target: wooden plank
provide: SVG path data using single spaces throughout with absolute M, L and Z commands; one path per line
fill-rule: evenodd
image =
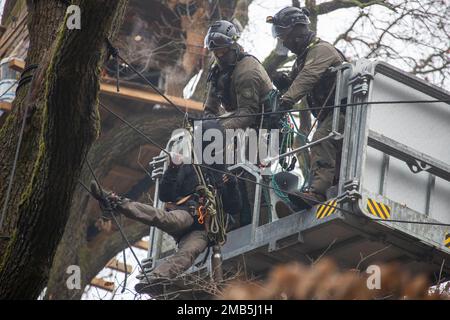
M 125 273 L 125 272 L 130 273 L 133 271 L 132 266 L 128 264 L 126 265 L 126 269 L 124 263 L 117 260 L 118 259 L 112 258 L 114 259 L 110 260 L 106 266 L 108 268 Z
M 120 92 L 117 92 L 115 84 L 101 83 L 100 87 L 101 93 L 108 95 L 131 99 L 150 103 L 155 104 L 170 105 L 163 97 L 156 93 L 149 92 L 141 89 L 130 88 L 122 86 L 120 88 Z M 203 103 L 194 100 L 186 99 L 181 98 L 172 96 L 167 96 L 175 105 L 183 109 L 183 110 L 187 109 L 193 111 L 203 111 Z M 24 70 L 25 64 L 22 60 L 18 59 L 12 59 L 9 63 L 9 67 L 16 71 L 20 72 Z
M 26 20 L 27 16 L 26 13 L 19 18 L 19 21 L 15 27 L 7 30 L 5 34 L 1 37 L 0 42 L 0 57 L 4 57 L 13 44 L 17 43 L 17 38 L 25 36 L 27 36 L 28 32 L 26 23 L 27 19 Z
M 0 109 L 3 110 L 7 111 L 11 111 L 12 105 L 10 102 L 0 102 Z
M 138 89 L 123 87 L 123 85 L 120 89 L 120 93 L 116 91 L 116 85 L 106 83 L 102 83 L 100 87 L 101 93 L 109 95 L 137 100 L 154 104 L 170 105 L 163 97 L 158 94 Z M 203 111 L 203 103 L 197 101 L 171 96 L 167 96 L 175 105 L 183 109 L 183 110 L 187 109 L 193 111 Z
M 148 251 L 149 247 L 149 242 L 147 241 L 141 240 L 133 244 L 133 247 L 135 247 L 139 249 L 146 250 Z
M 0 25 L 0 37 L 2 37 L 6 30 L 6 27 L 2 25 Z
M 101 278 L 95 278 L 91 281 L 90 285 L 107 291 L 112 292 L 114 291 L 115 287 L 114 282 L 107 281 Z
M 21 59 L 14 58 L 9 61 L 9 68 L 10 68 L 18 72 L 22 72 L 24 70 L 25 66 L 25 62 Z

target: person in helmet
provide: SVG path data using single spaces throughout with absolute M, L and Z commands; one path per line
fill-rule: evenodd
M 216 117 L 228 112 L 241 117 L 225 118 L 220 121 L 221 125 L 226 129 L 244 129 L 257 126 L 257 119 L 253 114 L 261 113 L 263 108 L 264 103 L 273 87 L 270 78 L 261 63 L 254 57 L 244 52 L 244 50 L 237 42 L 240 36 L 239 32 L 234 24 L 228 21 L 220 20 L 212 24 L 208 30 L 204 42 L 205 48 L 212 52 L 215 61 L 210 70 L 208 78 L 208 94 L 205 106 L 204 113 L 206 117 Z
M 247 54 L 237 42 L 240 36 L 239 32 L 235 25 L 228 21 L 220 20 L 213 23 L 208 30 L 204 40 L 204 46 L 213 54 L 214 60 L 208 76 L 208 91 L 204 111 L 204 118 L 233 115 L 229 118 L 225 117 L 219 120 L 224 129 L 245 129 L 249 128 L 258 129 L 261 123 L 261 118 L 254 115 L 272 110 L 268 98 L 273 88 L 271 80 L 263 66 L 254 56 Z M 242 194 L 243 206 L 238 223 L 244 225 L 251 223 L 251 210 L 254 199 L 254 186 L 239 180 L 239 188 Z M 264 122 L 262 126 L 266 127 L 268 123 Z
M 153 294 L 157 294 L 161 283 L 176 278 L 189 268 L 210 243 L 208 232 L 212 227 L 208 224 L 212 221 L 208 215 L 204 217 L 199 216 L 199 209 L 204 203 L 203 196 L 198 193 L 198 187 L 202 186 L 193 164 L 183 162 L 183 158 L 180 153 L 171 152 L 168 166 L 159 183 L 159 200 L 165 203 L 164 210 L 146 204 L 134 201 L 118 195 L 113 192 L 101 190 L 95 181 L 91 181 L 91 193 L 98 202 L 103 211 L 113 211 L 108 214 L 119 214 L 147 225 L 156 227 L 173 237 L 179 246 L 177 252 L 167 258 L 144 277 L 142 281 L 136 285 L 136 290 Z M 216 194 L 220 198 L 223 205 L 223 211 L 226 231 L 233 227 L 235 215 L 239 213 L 241 206 L 241 200 L 236 178 L 226 174 L 226 167 L 220 162 L 196 168 L 202 171 L 206 184 L 213 187 Z M 203 121 L 202 128 L 203 133 L 210 129 L 220 130 L 220 125 L 214 120 Z M 207 147 L 208 143 L 204 143 L 203 149 Z
M 345 61 L 344 56 L 333 46 L 327 42 L 320 39 L 309 27 L 309 10 L 290 6 L 281 10 L 273 16 L 267 17 L 266 21 L 272 25 L 273 36 L 279 39 L 285 47 L 297 56 L 290 74 L 277 73 L 273 78 L 274 85 L 283 93 L 280 102 L 280 110 L 290 110 L 300 100 L 306 98 L 308 105 L 312 109 L 312 113 L 317 120 L 318 125 L 312 140 L 315 141 L 329 135 L 331 131 L 333 109 L 322 107 L 334 105 L 335 75 L 331 72 L 330 67 L 336 67 Z M 297 191 L 297 196 L 289 196 L 292 202 L 297 205 L 298 209 L 304 209 L 326 200 L 326 192 L 335 182 L 337 175 L 336 169 L 340 158 L 341 142 L 331 139 L 311 147 L 310 155 L 311 165 L 311 176 L 308 189 Z M 341 111 L 339 121 L 339 132 L 343 131 L 344 115 Z

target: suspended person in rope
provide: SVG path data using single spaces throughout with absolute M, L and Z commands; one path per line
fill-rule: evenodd
M 169 158 L 169 164 L 159 184 L 159 199 L 165 203 L 165 209 L 160 209 L 122 197 L 112 192 L 101 192 L 95 181 L 91 182 L 91 192 L 98 201 L 102 210 L 109 207 L 113 209 L 114 214 L 122 214 L 128 218 L 138 221 L 147 225 L 156 227 L 170 235 L 175 239 L 178 245 L 178 250 L 151 271 L 139 286 L 145 287 L 147 291 L 156 292 L 159 283 L 175 278 L 191 267 L 199 255 L 210 245 L 225 241 L 227 230 L 232 227 L 234 220 L 232 216 L 239 212 L 241 204 L 240 194 L 237 187 L 236 177 L 222 173 L 227 171 L 223 164 L 217 163 L 201 167 L 190 164 L 183 164 L 181 155 L 173 152 Z M 203 132 L 209 129 L 220 129 L 216 120 L 207 120 L 202 123 Z M 203 150 L 209 144 L 204 143 Z M 207 191 L 213 198 L 208 198 Z
M 309 29 L 309 11 L 303 8 L 291 7 L 286 7 L 274 15 L 267 17 L 267 22 L 272 24 L 272 30 L 273 36 L 279 39 L 283 45 L 297 56 L 290 74 L 278 73 L 273 77 L 274 85 L 283 93 L 280 102 L 280 110 L 291 110 L 300 99 L 306 98 L 309 108 L 314 108 L 312 112 L 318 123 L 312 142 L 328 136 L 332 128 L 333 109 L 322 107 L 334 105 L 335 81 L 336 77 L 329 67 L 336 67 L 345 61 L 343 54 L 333 46 L 317 37 L 315 33 Z M 330 139 L 311 147 L 310 159 L 311 165 L 309 187 L 295 192 L 298 196 L 290 195 L 289 197 L 292 203 L 298 207 L 294 208 L 300 210 L 308 208 L 320 202 L 325 201 L 328 188 L 335 184 L 339 173 L 335 170 L 339 167 L 340 155 L 342 146 L 340 141 Z M 345 118 L 343 109 L 339 118 L 339 132 L 342 132 Z

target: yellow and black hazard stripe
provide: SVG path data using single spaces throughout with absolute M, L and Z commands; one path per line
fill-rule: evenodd
M 316 215 L 317 219 L 321 219 L 329 216 L 333 214 L 336 210 L 337 204 L 337 200 L 331 200 L 323 204 L 318 206 L 316 213 Z
M 447 233 L 445 237 L 444 244 L 446 247 L 450 249 L 450 233 Z
M 367 208 L 370 213 L 375 216 L 384 220 L 390 219 L 391 215 L 391 208 L 383 203 L 374 201 L 374 200 L 369 198 L 367 204 Z

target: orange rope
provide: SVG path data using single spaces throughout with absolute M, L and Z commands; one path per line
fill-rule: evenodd
M 204 224 L 204 220 L 206 216 L 207 212 L 205 207 L 203 206 L 199 206 L 197 210 L 198 216 L 198 220 L 199 224 Z

